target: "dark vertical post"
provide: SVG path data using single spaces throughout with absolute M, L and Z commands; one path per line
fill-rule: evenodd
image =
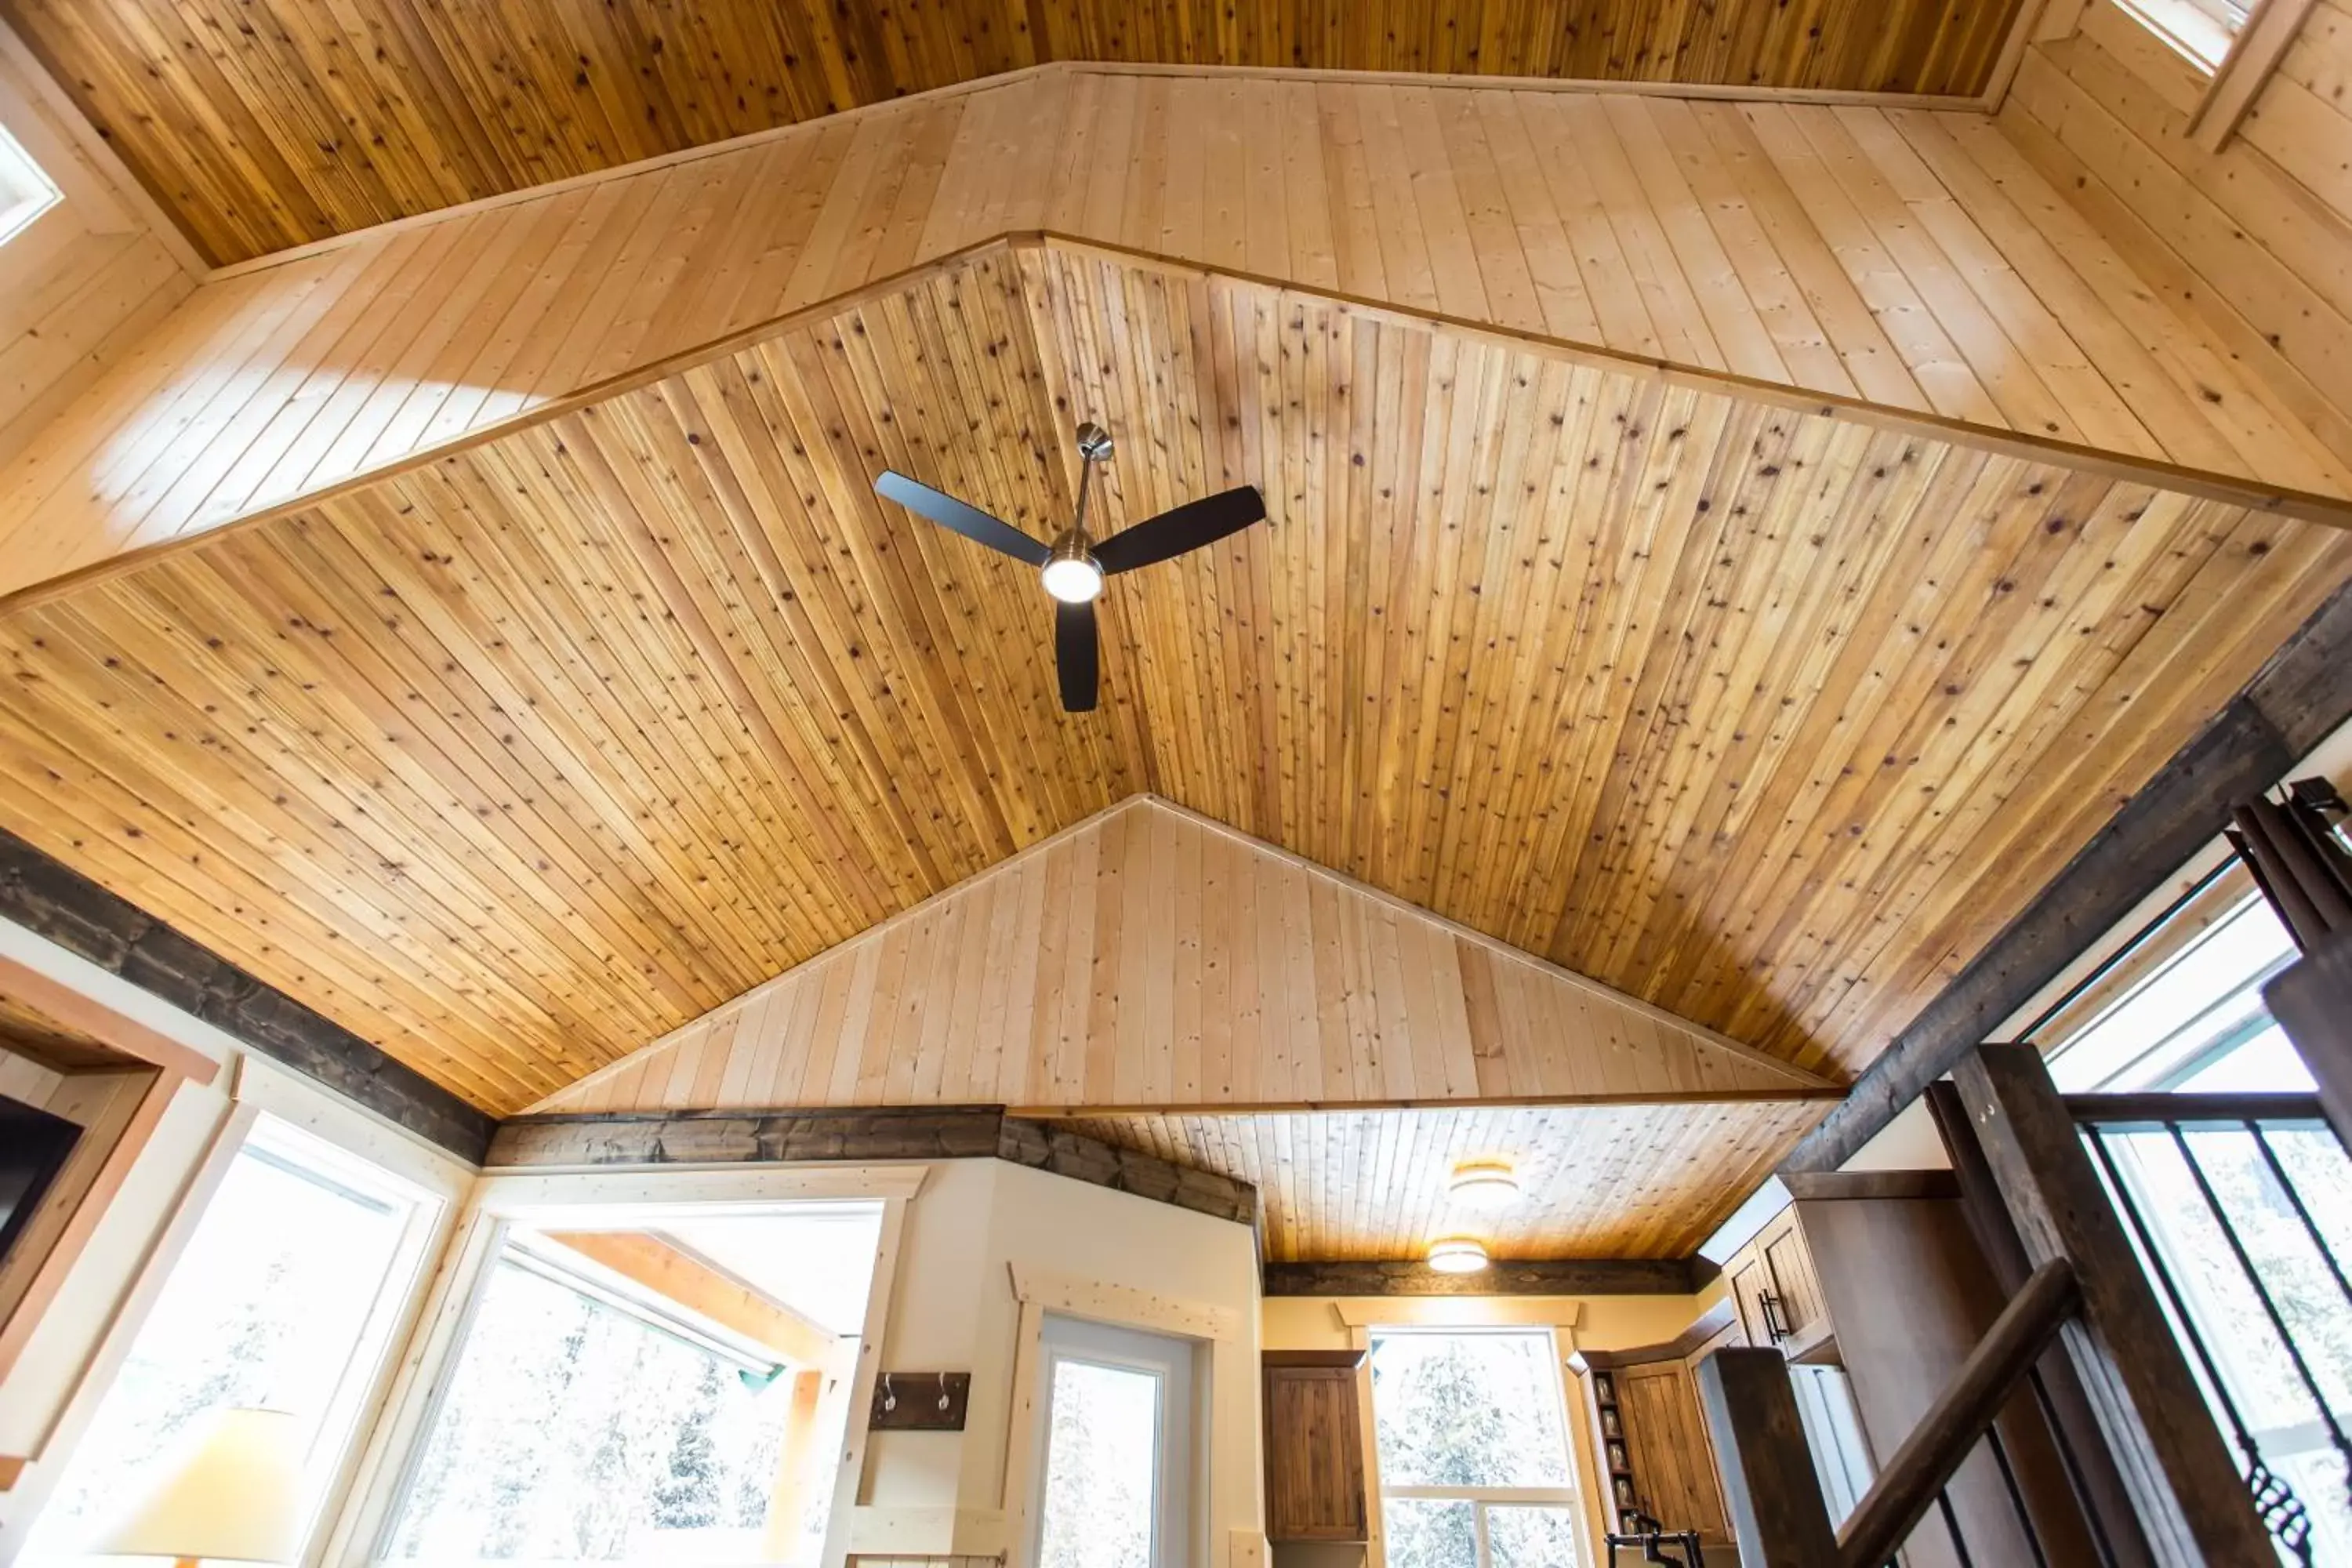
M 2347 1149 L 2352 1151 L 2352 931 L 2339 931 L 2326 937 L 2263 988 L 2264 1002 L 2285 1030 L 2315 1079 L 2328 1121 Z
M 2039 1053 L 2027 1047 L 1985 1045 L 1961 1064 L 1954 1075 L 1960 1099 L 2031 1263 L 2071 1261 L 2082 1296 L 2082 1314 L 2063 1331 L 2064 1342 L 2160 1564 L 2199 1568 L 2210 1563 L 2258 1563 L 2272 1561 L 2270 1542 L 2225 1445 Z
M 1696 1369 L 1699 1395 L 1722 1472 L 1723 1490 L 1739 1544 L 1742 1568 L 1822 1568 L 1838 1561 L 1837 1542 L 1800 1416 L 1785 1359 L 1778 1350 L 1727 1347 L 1707 1357 Z

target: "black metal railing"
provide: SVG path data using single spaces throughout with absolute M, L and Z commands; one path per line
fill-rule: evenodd
M 2070 1096 L 2065 1103 L 2213 1412 L 2236 1455 L 2257 1510 L 2286 1559 L 2310 1564 L 2325 1540 L 2340 1554 L 2352 1542 L 2352 1289 L 2344 1263 L 2352 1244 L 2352 1160 L 2327 1124 L 2315 1094 L 2140 1094 Z

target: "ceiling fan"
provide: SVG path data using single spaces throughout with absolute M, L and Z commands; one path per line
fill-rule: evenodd
M 895 471 L 886 470 L 876 481 L 877 493 L 955 532 L 1039 570 L 1043 587 L 1056 603 L 1055 651 L 1063 708 L 1069 712 L 1091 711 L 1097 706 L 1098 640 L 1094 604 L 1108 577 L 1166 560 L 1219 541 L 1266 517 L 1262 497 L 1254 486 L 1244 486 L 1181 505 L 1097 542 L 1086 530 L 1092 468 L 1112 457 L 1113 440 L 1104 428 L 1089 421 L 1079 426 L 1076 437 L 1083 460 L 1075 521 L 1050 546 L 960 500 Z

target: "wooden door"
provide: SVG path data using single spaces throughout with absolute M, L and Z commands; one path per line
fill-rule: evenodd
M 1730 1293 L 1739 1327 L 1748 1345 L 1769 1349 L 1777 1342 L 1770 1330 L 1761 1298 L 1774 1290 L 1766 1263 L 1758 1243 L 1752 1241 L 1727 1264 Z
M 1356 1375 L 1353 1366 L 1269 1365 L 1264 1371 L 1267 1540 L 1274 1542 L 1360 1542 L 1368 1539 L 1368 1516 Z

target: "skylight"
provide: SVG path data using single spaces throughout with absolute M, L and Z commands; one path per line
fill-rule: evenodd
M 59 189 L 5 128 L 0 128 L 0 245 L 14 237 L 60 199 Z

